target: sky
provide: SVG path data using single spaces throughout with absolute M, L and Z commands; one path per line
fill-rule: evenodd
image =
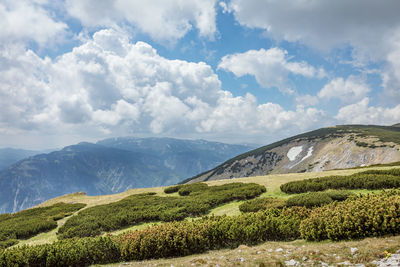
M 0 147 L 12 147 L 34 149 L 61 147 L 83 141 L 93 142 L 105 138 L 123 136 L 152 137 L 168 137 L 211 140 L 232 143 L 250 143 L 264 145 L 293 135 L 323 127 L 344 124 L 365 124 L 392 125 L 400 121 L 400 1 L 396 0 L 150 0 L 0 0 Z

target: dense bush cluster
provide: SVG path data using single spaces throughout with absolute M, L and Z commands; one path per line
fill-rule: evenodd
M 331 191 L 317 192 L 312 192 L 304 194 L 294 196 L 287 199 L 286 204 L 288 206 L 302 206 L 310 208 L 315 207 L 326 205 L 334 201 L 342 201 L 346 200 L 349 196 L 355 196 L 355 194 L 348 191 L 342 190 L 329 190 Z
M 244 202 L 239 207 L 240 212 L 256 212 L 262 210 L 266 210 L 275 208 L 279 208 L 295 206 L 301 206 L 309 208 L 326 205 L 334 201 L 343 201 L 351 196 L 355 196 L 355 194 L 349 191 L 343 190 L 330 190 L 322 192 L 313 192 L 300 195 L 293 196 L 286 200 L 279 198 L 270 197 L 258 198 Z
M 282 208 L 286 206 L 286 202 L 284 199 L 278 198 L 268 197 L 264 197 L 262 198 L 258 198 L 244 202 L 239 206 L 239 210 L 242 212 L 256 212 L 262 210 L 266 210 L 276 208 Z
M 208 188 L 208 185 L 204 183 L 200 182 L 196 182 L 198 183 L 184 184 L 176 185 L 165 188 L 164 191 L 167 194 L 178 192 L 178 194 L 182 196 L 186 196 L 193 192 L 199 191 L 203 191 Z
M 48 244 L 32 246 L 26 246 L 11 248 L 4 251 L 0 256 L 0 267 L 19 266 L 23 266 L 38 267 L 47 266 L 51 267 L 56 266 L 88 266 L 92 264 L 97 264 L 115 262 L 121 260 L 121 256 L 119 244 L 110 237 L 99 237 L 95 238 L 89 238 L 73 239 L 58 241 L 52 244 Z
M 182 256 L 200 252 L 211 249 L 234 247 L 240 244 L 253 244 L 268 240 L 292 240 L 300 237 L 299 227 L 302 220 L 307 217 L 310 211 L 308 209 L 295 207 L 288 209 L 275 209 L 253 213 L 249 213 L 234 217 L 207 217 L 194 221 L 172 222 L 154 226 L 141 230 L 127 233 L 117 237 L 98 237 L 76 238 L 58 241 L 52 244 L 18 247 L 7 250 L 0 254 L 0 267 L 7 266 L 87 266 L 91 264 L 107 263 L 130 260 L 136 260 L 165 257 Z
M 171 186 L 164 189 L 164 192 L 167 194 L 171 194 L 179 191 L 179 189 L 183 186 L 181 185 L 174 185 L 176 186 Z
M 299 237 L 299 227 L 301 220 L 307 216 L 309 212 L 306 208 L 295 208 L 280 210 L 276 209 L 255 213 L 249 213 L 234 217 L 208 217 L 192 222 L 185 221 L 162 224 L 140 231 L 131 232 L 123 235 L 120 238 L 122 256 L 124 260 L 140 260 L 150 258 L 155 258 L 177 256 L 182 256 L 201 252 L 210 249 L 215 249 L 229 247 L 235 247 L 240 244 L 254 244 L 262 241 L 271 240 L 292 240 Z
M 4 214 L 0 215 L 0 247 L 5 248 L 13 245 L 17 243 L 17 239 L 21 239 L 28 238 L 42 232 L 48 231 L 57 227 L 57 223 L 56 221 L 66 216 L 70 215 L 74 212 L 84 207 L 86 205 L 81 203 L 73 204 L 58 203 L 52 206 L 46 207 L 34 208 L 11 214 Z
M 204 183 L 193 183 L 191 184 L 181 185 L 180 189 L 178 190 L 178 194 L 182 196 L 186 196 L 194 192 L 202 192 L 208 188 L 208 185 Z
M 371 170 L 358 173 L 348 176 L 331 176 L 319 178 L 309 179 L 298 181 L 294 181 L 281 185 L 280 190 L 288 194 L 309 192 L 316 191 L 323 191 L 329 189 L 367 189 L 371 190 L 378 189 L 387 189 L 400 187 L 400 168 L 395 169 L 385 170 Z
M 390 191 L 377 194 L 371 194 L 356 198 L 352 198 L 340 203 L 336 202 L 313 210 L 308 218 L 301 223 L 300 231 L 303 238 L 309 240 L 322 240 L 326 239 L 337 240 L 361 238 L 372 236 L 380 236 L 388 234 L 400 234 L 400 191 Z
M 355 197 L 356 195 L 356 194 L 350 191 L 344 190 L 329 190 L 327 191 L 323 191 L 334 201 L 343 201 L 349 198 L 350 197 Z
M 212 208 L 224 203 L 234 200 L 249 199 L 256 197 L 266 191 L 264 186 L 251 183 L 246 184 L 242 183 L 232 183 L 224 185 L 208 187 L 204 184 L 183 185 L 179 190 L 187 190 L 184 197 L 175 197 L 173 196 L 163 197 L 146 194 L 132 195 L 120 201 L 104 205 L 89 208 L 72 217 L 59 229 L 58 233 L 60 239 L 75 237 L 95 236 L 102 233 L 119 229 L 142 222 L 158 221 L 162 221 L 166 222 L 180 220 L 189 216 L 198 216 L 204 214 Z

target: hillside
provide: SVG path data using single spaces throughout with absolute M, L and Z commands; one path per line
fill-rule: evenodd
M 400 160 L 400 128 L 393 126 L 355 125 L 342 125 L 333 127 L 324 128 L 291 137 L 256 149 L 237 156 L 210 170 L 188 179 L 182 182 L 193 182 L 253 176 L 269 174 L 311 172 L 371 165 L 376 164 L 395 162 Z
M 358 263 L 373 264 L 378 261 L 385 262 L 386 257 L 400 249 L 398 236 L 378 237 L 386 233 L 384 231 L 374 238 L 358 239 L 339 243 L 307 241 L 303 239 L 303 234 L 308 241 L 307 233 L 302 232 L 302 240 L 298 234 L 300 221 L 304 225 L 309 221 L 318 219 L 319 208 L 306 209 L 295 207 L 280 211 L 275 209 L 270 215 L 267 206 L 265 211 L 253 212 L 243 211 L 241 206 L 273 197 L 289 204 L 291 199 L 297 198 L 302 195 L 289 195 L 281 191 L 282 185 L 292 182 L 301 182 L 320 177 L 333 177 L 341 176 L 355 179 L 362 178 L 364 173 L 375 174 L 375 180 L 399 182 L 399 163 L 390 165 L 320 172 L 281 174 L 234 179 L 238 184 L 232 187 L 231 180 L 208 181 L 206 187 L 197 185 L 181 185 L 191 192 L 187 195 L 183 192 L 173 193 L 162 188 L 132 189 L 119 194 L 96 196 L 88 196 L 82 193 L 66 195 L 42 203 L 38 207 L 47 209 L 46 213 L 56 217 L 58 227 L 45 231 L 25 240 L 19 240 L 18 244 L 9 250 L 4 251 L 4 258 L 0 246 L 0 263 L 21 262 L 40 262 L 44 259 L 53 260 L 55 265 L 60 266 L 74 265 L 85 266 L 95 263 L 123 262 L 128 266 L 156 265 L 163 266 L 218 264 L 222 265 L 257 266 L 263 263 L 269 266 L 280 266 L 286 262 L 299 262 L 308 266 L 321 264 L 336 265 L 345 262 L 352 266 Z M 240 188 L 246 185 L 264 185 L 267 191 L 254 200 L 242 200 L 219 204 L 207 213 L 218 216 L 194 220 L 190 218 L 180 222 L 165 222 L 156 221 L 140 222 L 126 225 L 125 220 L 137 212 L 137 216 L 149 215 L 136 207 L 158 199 L 166 199 L 156 205 L 163 205 L 171 200 L 190 205 L 191 194 L 197 204 L 209 198 L 218 199 L 215 193 L 223 191 L 214 190 L 212 194 L 207 194 L 207 190 L 216 189 L 222 185 L 227 191 L 225 195 L 231 198 L 232 194 L 242 194 Z M 384 212 L 390 212 L 389 205 L 400 203 L 400 195 L 398 191 L 386 194 L 374 189 L 376 197 L 368 195 L 372 190 L 358 189 L 350 192 L 364 195 L 337 204 L 341 213 L 349 212 L 342 216 L 356 216 L 351 207 L 367 209 L 372 205 L 384 205 Z M 63 229 L 82 228 L 83 232 L 68 231 L 70 235 L 86 236 L 89 228 L 98 229 L 98 225 L 113 223 L 112 227 L 121 229 L 100 237 L 90 237 L 74 239 L 64 239 L 65 231 L 61 235 L 56 233 Z M 60 220 L 59 214 L 62 203 L 71 210 L 87 205 L 80 211 L 74 213 L 78 216 L 62 215 L 66 217 Z M 0 216 L 0 234 L 4 219 L 23 216 L 36 216 L 33 208 L 31 212 L 18 213 L 13 216 L 4 215 Z M 209 227 L 219 232 L 211 247 L 205 243 Z M 321 204 L 322 211 L 328 212 L 337 205 Z M 123 220 L 117 219 L 125 213 L 124 208 L 134 213 Z M 143 208 L 163 213 L 167 210 L 156 208 L 152 205 Z M 369 201 L 369 206 L 352 205 L 361 201 Z M 179 215 L 179 211 L 170 206 L 168 213 Z M 388 219 L 398 219 L 397 213 L 390 213 Z M 118 247 L 113 246 L 113 242 L 122 243 L 121 254 Z M 362 236 L 364 232 L 346 231 Z M 385 223 L 379 223 L 377 227 L 383 230 Z M 360 214 L 375 216 L 373 211 Z M 303 212 L 316 214 L 309 218 Z M 391 188 L 389 184 L 381 183 L 385 188 Z M 81 220 L 90 214 L 90 220 Z M 195 255 L 184 257 L 177 257 L 194 253 Z M 396 179 L 392 181 L 392 176 L 387 174 L 396 175 Z M 133 200 L 128 206 L 121 205 Z M 366 232 L 366 237 L 371 236 L 371 232 Z M 34 247 L 23 247 L 25 243 Z M 95 212 L 108 209 L 108 212 Z M 30 255 L 21 258 L 17 255 Z M 217 217 L 220 215 L 228 215 L 228 217 Z M 357 248 L 356 256 L 352 251 Z M 75 223 L 80 217 L 81 223 Z M 141 205 L 136 200 L 144 201 Z M 396 229 L 392 234 L 399 234 Z M 42 213 L 39 218 L 47 216 Z M 96 222 L 98 216 L 102 221 Z M 38 244 L 50 244 L 45 246 Z
M 213 167 L 233 156 L 249 150 L 249 146 L 231 145 L 200 140 L 195 141 L 172 139 L 156 139 L 120 138 L 101 141 L 97 144 L 85 143 L 66 147 L 61 150 L 46 154 L 42 154 L 24 159 L 6 168 L 0 172 L 0 213 L 13 212 L 28 208 L 53 197 L 80 191 L 85 192 L 89 195 L 119 193 L 131 188 L 140 188 L 174 184 L 184 178 Z

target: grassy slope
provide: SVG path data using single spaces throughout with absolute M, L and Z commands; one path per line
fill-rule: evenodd
M 211 181 L 206 182 L 209 186 L 220 185 L 233 182 L 256 183 L 263 185 L 267 188 L 267 192 L 261 196 L 272 196 L 286 198 L 290 195 L 281 192 L 279 188 L 281 184 L 291 181 L 334 175 L 350 175 L 354 173 L 371 169 L 388 169 L 394 167 L 378 167 L 357 169 L 335 170 L 322 172 L 281 174 L 261 176 Z M 98 196 L 87 196 L 86 194 L 80 193 L 70 194 L 49 200 L 37 206 L 49 206 L 59 202 L 72 203 L 83 203 L 87 204 L 86 208 L 98 205 L 105 204 L 121 200 L 123 198 L 133 194 L 137 194 L 147 192 L 155 192 L 160 196 L 168 196 L 163 191 L 164 187 L 155 187 L 157 188 L 137 189 L 132 189 L 118 194 Z M 239 205 L 243 202 L 239 201 L 235 201 L 230 203 L 220 206 L 211 210 L 209 214 L 220 215 L 227 215 L 232 216 L 240 214 Z M 56 233 L 58 229 L 51 230 L 52 231 L 38 235 L 26 240 L 21 241 L 18 245 L 29 244 L 37 244 L 50 243 L 57 240 Z M 130 230 L 141 229 L 152 225 L 154 223 L 147 223 L 137 225 L 114 232 L 112 234 L 118 234 Z M 59 225 L 60 227 L 67 219 L 66 217 L 62 220 L 60 220 Z M 356 192 L 369 192 L 366 190 L 359 190 Z

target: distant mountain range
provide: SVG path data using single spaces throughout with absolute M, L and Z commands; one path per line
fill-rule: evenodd
M 1 149 L 0 150 L 0 170 L 1 170 L 14 163 L 25 158 L 41 153 L 38 151 L 20 149 L 8 148 L 3 148 Z
M 343 168 L 347 168 L 400 161 L 400 123 L 390 126 L 360 125 L 344 125 L 324 128 L 291 137 L 256 149 L 237 156 L 227 161 L 212 169 L 184 181 L 183 183 L 244 177 L 271 174 L 275 174 L 299 172 L 312 172 Z
M 82 143 L 66 147 L 61 150 L 32 156 L 33 151 L 20 151 L 13 156 L 10 149 L 6 160 L 13 162 L 18 161 L 0 171 L 0 213 L 13 212 L 27 208 L 54 197 L 83 190 L 89 195 L 109 194 L 121 192 L 131 188 L 137 188 L 161 186 L 184 182 L 204 181 L 280 173 L 311 172 L 342 168 L 347 168 L 400 161 L 400 128 L 398 124 L 391 126 L 355 125 L 346 125 L 324 128 L 294 136 L 256 149 L 247 145 L 232 145 L 202 140 L 182 140 L 170 138 L 111 138 L 94 143 Z M 19 161 L 24 155 L 30 156 Z
M 0 171 L 0 213 L 11 212 L 22 210 L 54 197 L 79 191 L 83 191 L 90 195 L 108 194 L 121 192 L 131 188 L 150 187 L 174 184 L 186 178 L 214 167 L 231 157 L 254 148 L 247 145 L 233 145 L 202 140 L 183 140 L 168 138 L 112 138 L 94 143 L 83 143 L 66 147 L 61 150 L 33 156 L 26 152 L 29 157 L 21 160 L 7 167 Z M 19 158 L 10 156 L 9 162 L 16 162 Z M 24 156 L 21 151 L 20 158 Z

